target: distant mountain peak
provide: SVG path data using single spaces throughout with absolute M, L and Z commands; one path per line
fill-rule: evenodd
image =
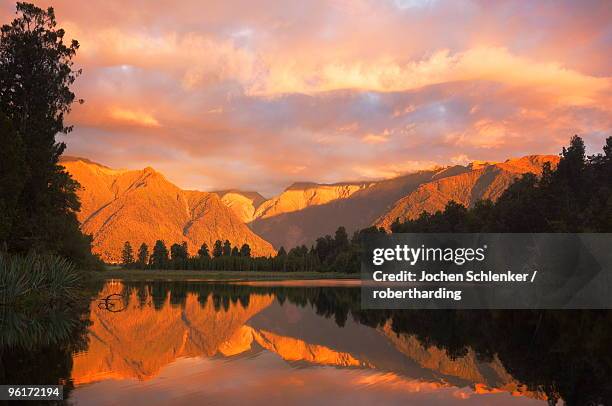
M 216 240 L 228 240 L 235 246 L 249 244 L 254 255 L 272 256 L 275 252 L 271 245 L 251 231 L 241 219 L 214 193 L 183 190 L 167 180 L 162 174 L 149 167 L 139 170 L 114 170 L 83 159 L 63 160 L 62 165 L 82 186 L 78 192 L 81 202 L 81 210 L 77 215 L 84 233 L 93 235 L 93 250 L 108 262 L 119 262 L 124 241 L 129 241 L 135 250 L 143 243 L 147 244 L 151 250 L 156 240 L 161 239 L 169 246 L 174 243 L 187 242 L 191 254 L 195 254 L 203 242 L 211 248 Z
M 403 220 L 417 216 L 423 211 L 434 212 L 443 208 L 450 199 L 469 206 L 479 199 L 495 199 L 517 178 L 528 171 L 539 175 L 546 161 L 555 166 L 559 159 L 557 155 L 528 155 L 499 161 L 472 161 L 469 165 L 437 166 L 428 170 L 420 170 L 393 178 L 374 181 L 341 182 L 328 184 L 302 181 L 293 183 L 277 196 L 267 199 L 257 192 L 229 189 L 212 192 L 186 191 L 169 182 L 162 173 L 149 166 L 141 170 L 115 170 L 81 157 L 66 157 L 62 160 L 72 174 L 84 187 L 81 196 L 83 210 L 78 216 L 84 223 L 85 230 L 94 234 L 94 243 L 109 244 L 102 236 L 106 233 L 114 233 L 117 226 L 98 223 L 98 210 L 110 219 L 115 215 L 111 208 L 121 211 L 114 200 L 125 199 L 126 208 L 133 211 L 131 221 L 146 222 L 146 211 L 162 210 L 152 215 L 149 226 L 151 230 L 141 232 L 153 235 L 153 229 L 178 229 L 181 222 L 194 220 L 203 201 L 218 214 L 208 214 L 198 227 L 208 227 L 207 236 L 215 233 L 209 229 L 220 220 L 221 212 L 227 227 L 239 227 L 241 231 L 232 231 L 232 242 L 249 238 L 265 252 L 273 252 L 267 241 L 277 247 L 310 244 L 318 237 L 332 233 L 340 226 L 345 226 L 349 232 L 372 225 L 387 227 L 397 218 Z M 187 238 L 182 229 L 168 238 L 168 243 Z M 202 238 L 188 239 L 191 249 L 196 249 Z M 265 242 L 247 228 L 245 224 L 264 238 Z M 224 237 L 225 231 L 217 234 Z
M 104 165 L 86 158 L 75 156 L 66 155 L 62 155 L 59 159 L 60 164 L 61 163 L 72 162 L 76 162 L 80 161 L 87 164 L 94 165 L 108 169 L 112 169 L 109 167 Z

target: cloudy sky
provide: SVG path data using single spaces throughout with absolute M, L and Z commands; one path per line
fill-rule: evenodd
M 295 181 L 329 182 L 390 177 L 437 164 L 465 163 L 471 160 L 498 160 L 534 153 L 557 153 L 575 132 L 583 136 L 591 152 L 597 151 L 612 132 L 612 10 L 609 1 L 369 0 L 292 1 L 110 0 L 69 1 L 35 2 L 41 6 L 54 5 L 61 26 L 82 44 L 75 62 L 84 70 L 74 89 L 86 103 L 75 107 L 69 119 L 76 129 L 66 139 L 68 152 L 119 168 L 153 166 L 181 187 L 208 190 L 231 188 L 253 189 L 270 196 Z M 0 14 L 4 22 L 11 18 L 15 2 L 2 0 Z

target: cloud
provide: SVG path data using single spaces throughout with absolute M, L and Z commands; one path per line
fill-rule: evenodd
M 473 146 L 487 149 L 492 148 L 498 148 L 503 146 L 507 143 L 513 142 L 516 135 L 511 132 L 502 122 L 495 122 L 487 119 L 483 119 L 476 122 L 467 130 L 457 133 L 451 133 L 445 137 L 448 142 L 458 146 Z
M 450 163 L 454 164 L 455 165 L 460 165 L 464 166 L 475 160 L 470 159 L 466 154 L 458 154 L 460 155 L 452 156 L 450 159 Z
M 494 2 L 476 0 L 430 1 L 313 0 L 308 2 L 265 1 L 255 10 L 248 1 L 222 2 L 180 1 L 180 5 L 164 0 L 142 4 L 115 0 L 80 2 L 52 0 L 61 26 L 81 43 L 75 62 L 84 71 L 75 84 L 75 93 L 87 103 L 75 106 L 68 119 L 76 130 L 65 138 L 70 154 L 87 156 L 112 166 L 128 167 L 155 166 L 182 187 L 210 190 L 238 187 L 274 194 L 296 180 L 327 182 L 389 177 L 426 167 L 473 160 L 502 161 L 508 157 L 537 153 L 557 153 L 575 132 L 584 137 L 589 153 L 598 151 L 612 128 L 612 61 L 609 57 L 611 10 L 607 1 L 591 1 L 588 7 L 567 0 L 552 3 Z M 14 4 L 0 5 L 0 16 L 6 22 L 13 16 Z M 51 0 L 40 0 L 37 4 L 48 6 Z
M 364 135 L 361 139 L 363 143 L 370 144 L 378 144 L 385 143 L 389 141 L 390 132 L 386 129 L 381 133 L 379 134 L 374 134 L 372 133 Z
M 436 168 L 442 166 L 437 163 L 432 161 L 405 161 L 393 164 L 385 164 L 365 166 L 359 165 L 354 167 L 355 172 L 362 177 L 372 179 L 385 179 L 392 178 L 421 170 Z
M 140 111 L 133 110 L 116 107 L 111 107 L 109 110 L 109 114 L 112 119 L 130 124 L 146 127 L 159 127 L 160 125 L 156 118 L 151 114 Z
M 269 74 L 249 87 L 250 94 L 263 95 L 290 93 L 304 93 L 309 94 L 346 89 L 353 89 L 382 92 L 393 92 L 408 91 L 432 85 L 458 81 L 491 81 L 509 86 L 523 88 L 527 91 L 543 92 L 557 98 L 559 103 L 580 105 L 594 102 L 602 93 L 612 91 L 612 79 L 608 77 L 603 78 L 586 75 L 566 68 L 555 62 L 542 63 L 514 55 L 504 48 L 496 47 L 476 47 L 462 52 L 452 53 L 447 49 L 438 50 L 425 59 L 403 63 L 385 58 L 377 61 L 365 61 L 360 59 L 338 62 L 325 61 L 321 63 L 313 62 L 301 64 L 277 63 L 268 65 Z

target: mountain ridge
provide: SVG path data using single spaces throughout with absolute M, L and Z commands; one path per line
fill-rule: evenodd
M 209 192 L 181 189 L 150 166 L 139 171 L 112 168 L 82 158 L 70 157 L 62 161 L 71 173 L 77 172 L 76 180 L 87 185 L 89 192 L 94 189 L 95 193 L 79 192 L 83 207 L 79 217 L 85 231 L 94 234 L 94 242 L 102 240 L 116 222 L 115 215 L 111 208 L 119 209 L 116 204 L 106 207 L 124 192 L 138 195 L 141 203 L 154 207 L 164 200 L 166 206 L 174 208 L 148 222 L 154 229 L 165 228 L 154 223 L 168 220 L 175 225 L 182 222 L 181 233 L 170 233 L 171 241 L 194 234 L 215 234 L 209 221 L 201 221 L 203 217 L 214 222 L 225 217 L 225 227 L 234 231 L 222 233 L 240 241 L 250 241 L 258 247 L 252 252 L 269 254 L 274 251 L 264 244 L 269 244 L 276 249 L 313 244 L 316 238 L 333 233 L 340 226 L 344 226 L 349 233 L 372 225 L 389 230 L 393 221 L 416 218 L 422 211 L 433 212 L 443 209 L 450 199 L 469 207 L 482 198 L 496 200 L 511 183 L 522 174 L 530 172 L 539 175 L 546 161 L 555 166 L 560 157 L 553 155 L 528 155 L 517 158 L 509 158 L 502 162 L 474 161 L 466 165 L 455 165 L 418 171 L 389 179 L 374 181 L 341 182 L 330 184 L 322 184 L 311 182 L 294 182 L 278 195 L 267 199 L 258 192 L 231 189 Z M 210 238 L 201 237 L 186 239 L 192 245 L 205 241 L 211 246 Z M 141 196 L 138 188 L 144 185 L 156 198 Z M 217 217 L 203 215 L 211 210 L 220 213 Z M 168 202 L 168 194 L 174 195 L 176 202 Z M 144 222 L 142 217 L 133 212 L 133 218 Z M 178 212 L 183 212 L 183 219 L 176 218 Z M 198 249 L 194 246 L 190 246 L 190 253 Z M 167 235 L 168 231 L 161 230 L 160 234 Z M 119 249 L 115 243 L 113 253 Z
M 80 160 L 62 161 L 63 166 L 82 186 L 78 192 L 82 207 L 77 216 L 85 233 L 93 235 L 93 251 L 105 261 L 115 263 L 120 262 L 123 243 L 129 240 L 135 252 L 141 243 L 146 243 L 151 251 L 156 240 L 161 239 L 168 245 L 187 241 L 190 255 L 195 255 L 202 243 L 206 243 L 211 250 L 215 240 L 228 240 L 234 245 L 250 244 L 253 255 L 262 256 L 274 255 L 275 251 L 271 245 L 251 231 L 237 215 L 215 193 L 183 190 L 167 180 L 162 174 L 149 167 L 139 170 L 114 170 Z

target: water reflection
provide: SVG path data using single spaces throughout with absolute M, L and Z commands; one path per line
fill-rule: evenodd
M 511 377 L 497 358 L 481 362 L 473 351 L 453 359 L 444 350 L 433 346 L 425 348 L 415 336 L 393 332 L 390 320 L 373 329 L 350 316 L 352 307 L 358 305 L 359 291 L 353 288 L 285 288 L 179 283 L 129 284 L 109 283 L 99 292 L 100 299 L 122 294 L 126 303 L 117 305 L 121 312 L 110 311 L 103 306 L 92 306 L 89 349 L 74 356 L 72 378 L 77 388 L 72 395 L 76 403 L 192 404 L 196 402 L 227 403 L 335 403 L 391 404 L 412 401 L 434 404 L 452 404 L 467 397 L 476 403 L 541 403 L 546 398 L 542 393 L 531 391 Z
M 235 404 L 242 401 L 251 404 L 455 404 L 467 401 L 471 404 L 556 404 L 559 399 L 571 405 L 604 404 L 612 397 L 612 311 L 361 311 L 358 287 L 284 286 L 165 282 L 118 283 L 110 281 L 99 288 L 88 309 L 45 309 L 26 315 L 0 307 L 0 383 L 65 384 L 70 404 Z
M 16 308 L 9 306 L 0 306 L 0 384 L 30 384 L 37 385 L 60 384 L 64 386 L 64 397 L 69 398 L 74 387 L 71 379 L 73 354 L 84 351 L 87 347 L 89 319 L 87 303 L 71 303 L 70 307 L 60 307 L 46 306 L 42 308 Z M 62 404 L 66 402 L 54 401 L 45 404 Z M 1 405 L 9 402 L 0 401 Z

